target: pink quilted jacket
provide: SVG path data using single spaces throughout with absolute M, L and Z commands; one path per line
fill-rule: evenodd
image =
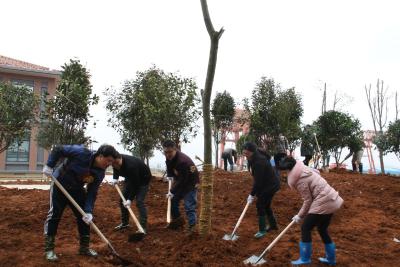
M 293 169 L 288 174 L 288 184 L 291 188 L 295 188 L 301 195 L 304 201 L 301 209 L 298 214 L 302 219 L 308 214 L 329 214 L 333 213 L 341 207 L 343 200 L 335 189 L 330 186 L 325 179 L 321 177 L 318 170 L 312 169 L 304 165 L 302 161 L 297 161 Z

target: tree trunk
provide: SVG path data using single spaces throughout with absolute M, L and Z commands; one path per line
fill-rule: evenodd
M 211 43 L 209 55 L 209 59 L 205 84 L 204 91 L 202 91 L 203 115 L 204 131 L 204 158 L 203 173 L 201 187 L 201 206 L 199 222 L 199 233 L 204 236 L 210 232 L 211 224 L 212 201 L 213 195 L 213 178 L 212 155 L 212 137 L 210 111 L 210 101 L 216 66 L 219 40 L 224 31 L 222 28 L 218 33 L 214 29 L 209 14 L 206 0 L 200 0 L 204 19 Z

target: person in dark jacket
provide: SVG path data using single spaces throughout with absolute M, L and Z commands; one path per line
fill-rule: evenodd
M 93 250 L 89 249 L 90 237 L 90 223 L 93 219 L 93 209 L 99 187 L 105 175 L 105 171 L 119 155 L 119 154 L 112 145 L 101 145 L 97 151 L 90 151 L 82 145 L 64 145 L 57 146 L 53 149 L 43 170 L 43 174 L 49 177 L 55 177 L 78 204 L 85 212 L 85 216 L 82 217 L 78 210 L 73 206 L 59 188 L 52 182 L 50 190 L 50 208 L 44 225 L 45 241 L 45 256 L 48 261 L 57 261 L 58 258 L 54 251 L 55 245 L 55 238 L 61 217 L 66 206 L 70 206 L 77 220 L 80 242 L 79 254 L 96 257 L 97 253 Z M 84 185 L 87 185 L 85 190 Z
M 120 199 L 121 219 L 121 223 L 114 230 L 120 230 L 129 227 L 129 214 L 127 208 L 131 207 L 131 203 L 135 198 L 136 202 L 136 205 L 139 211 L 139 221 L 145 232 L 147 228 L 147 210 L 144 201 L 148 191 L 150 182 L 152 175 L 148 166 L 140 159 L 133 156 L 122 154 L 113 164 L 113 177 L 112 186 L 118 183 L 119 176 L 125 177 L 123 191 L 126 202 L 124 203 Z
M 237 153 L 235 149 L 229 148 L 225 148 L 221 156 L 224 162 L 224 170 L 227 171 L 227 166 L 229 161 L 230 168 L 230 171 L 233 171 L 234 163 L 236 163 L 237 159 Z
M 248 203 L 252 203 L 255 197 L 257 197 L 256 205 L 259 225 L 259 231 L 255 234 L 255 238 L 262 238 L 269 230 L 278 230 L 277 224 L 271 205 L 273 197 L 280 188 L 280 182 L 273 169 L 269 161 L 267 161 L 266 157 L 259 152 L 255 143 L 247 142 L 243 146 L 243 155 L 247 158 L 252 175 L 254 180 L 252 189 L 247 199 Z M 267 217 L 269 224 L 266 228 L 266 217 Z
M 193 161 L 185 154 L 177 150 L 176 144 L 172 140 L 167 140 L 162 143 L 164 153 L 166 158 L 167 176 L 174 178 L 170 192 L 169 191 L 166 198 L 171 198 L 171 211 L 172 221 L 167 227 L 171 229 L 178 229 L 184 225 L 184 221 L 179 212 L 179 203 L 183 198 L 185 210 L 189 225 L 188 229 L 190 234 L 194 232 L 197 219 L 196 217 L 197 199 L 197 189 L 199 182 L 199 173 Z
M 304 165 L 308 166 L 311 159 L 312 159 L 314 152 L 314 142 L 315 144 L 314 138 L 314 134 L 313 136 L 311 125 L 305 125 L 303 129 L 302 134 L 300 152 L 301 152 L 301 156 L 305 157 L 303 161 Z

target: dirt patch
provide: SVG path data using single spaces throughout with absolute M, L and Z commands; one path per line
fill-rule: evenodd
M 212 234 L 206 237 L 187 236 L 181 231 L 165 230 L 167 184 L 153 179 L 147 199 L 149 214 L 149 233 L 142 242 L 134 243 L 128 242 L 128 236 L 136 231 L 134 227 L 122 232 L 114 232 L 113 229 L 120 221 L 117 192 L 111 186 L 103 185 L 99 192 L 94 214 L 96 223 L 99 228 L 110 241 L 120 255 L 134 262 L 136 266 L 242 266 L 242 261 L 250 256 L 260 254 L 279 232 L 275 232 L 260 240 L 255 240 L 252 235 L 258 230 L 254 204 L 250 207 L 238 231 L 239 239 L 234 242 L 222 240 L 223 235 L 231 232 L 243 208 L 253 180 L 248 173 L 229 173 L 217 170 L 215 178 Z M 330 229 L 331 235 L 337 246 L 337 256 L 338 266 L 400 266 L 400 244 L 393 241 L 394 237 L 400 238 L 400 222 L 399 205 L 400 179 L 386 176 L 362 175 L 345 172 L 336 173 L 332 172 L 324 175 L 332 186 L 338 190 L 345 201 L 343 208 L 334 217 Z M 41 190 L 25 190 L 7 189 L 0 187 L 0 266 L 57 266 L 45 261 L 43 257 L 43 223 L 47 213 L 49 204 L 49 192 Z M 94 232 L 92 246 L 101 254 L 98 259 L 92 259 L 77 255 L 78 243 L 78 236 L 76 224 L 72 212 L 67 208 L 60 225 L 56 241 L 56 251 L 60 258 L 59 265 L 66 266 L 115 266 L 119 264 Z M 296 224 L 265 257 L 269 266 L 290 266 L 289 261 L 298 257 L 298 244 L 300 237 L 300 227 Z M 273 205 L 280 229 L 284 228 L 301 206 L 302 201 L 296 192 L 283 185 L 274 200 Z M 317 258 L 325 253 L 318 234 L 313 232 L 313 266 L 319 266 Z

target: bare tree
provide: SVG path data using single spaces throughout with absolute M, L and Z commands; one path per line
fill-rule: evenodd
M 201 187 L 201 208 L 199 222 L 199 231 L 201 235 L 208 234 L 211 228 L 211 214 L 212 208 L 213 186 L 213 177 L 212 154 L 212 136 L 210 112 L 210 102 L 217 60 L 218 48 L 219 41 L 224 31 L 223 27 L 219 31 L 215 31 L 211 21 L 206 0 L 200 0 L 201 4 L 204 21 L 211 41 L 207 73 L 204 90 L 201 93 L 202 97 L 203 109 L 204 139 L 204 158 L 203 173 Z
M 368 88 L 365 84 L 365 90 L 370 111 L 376 138 L 382 135 L 387 122 L 387 118 L 388 108 L 387 104 L 388 98 L 387 94 L 388 88 L 384 89 L 384 84 L 383 80 L 378 79 L 377 84 L 376 94 L 371 96 L 371 83 Z M 385 172 L 383 158 L 383 153 L 382 149 L 378 147 L 381 170 L 381 173 L 384 174 Z

